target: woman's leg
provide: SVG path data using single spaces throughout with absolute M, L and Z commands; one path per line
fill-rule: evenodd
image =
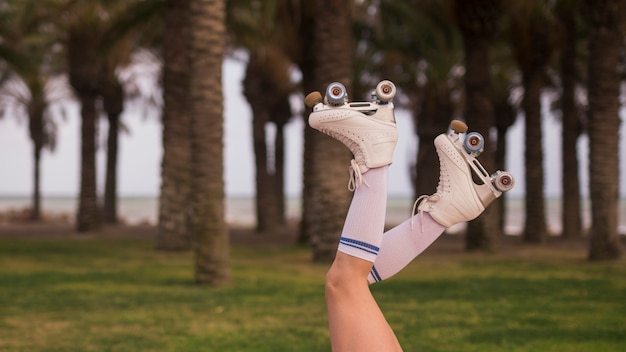
M 337 352 L 352 351 L 359 352 L 402 351 L 400 345 L 394 333 L 383 315 L 370 291 L 367 280 L 367 276 L 372 266 L 370 262 L 338 251 L 336 258 L 327 274 L 326 281 L 326 298 L 332 351 Z
M 367 279 L 380 248 L 384 229 L 387 193 L 388 166 L 371 169 L 363 175 L 363 184 L 356 190 L 346 218 L 340 241 L 336 258 L 328 272 L 326 279 L 326 298 L 332 347 L 334 351 L 401 351 L 400 345 L 369 290 Z

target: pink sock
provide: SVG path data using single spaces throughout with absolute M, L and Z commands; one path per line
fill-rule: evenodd
M 388 166 L 371 169 L 362 175 L 364 181 L 355 191 L 345 222 L 338 247 L 338 251 L 372 262 L 375 261 L 380 249 L 384 228 L 386 212 L 388 175 Z
M 444 231 L 445 227 L 436 222 L 427 212 L 414 216 L 412 225 L 410 219 L 384 233 L 380 250 L 373 267 L 368 277 L 368 282 L 371 284 L 384 280 L 396 274 L 433 243 Z

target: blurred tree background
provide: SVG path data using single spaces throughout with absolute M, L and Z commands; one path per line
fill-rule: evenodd
M 255 162 L 257 230 L 261 236 L 285 226 L 285 126 L 291 119 L 302 118 L 302 96 L 313 90 L 323 91 L 332 80 L 344 82 L 353 100 L 366 99 L 370 88 L 382 79 L 394 80 L 399 90 L 395 105 L 411 113 L 419 143 L 411 170 L 415 196 L 432 193 L 437 185 L 438 163 L 431 140 L 457 117 L 487 138 L 487 147 L 480 159 L 489 171 L 506 168 L 505 140 L 508 128 L 519 119 L 524 119 L 526 175 L 515 175 L 526 180 L 523 242 L 544 243 L 547 237 L 542 129 L 544 103 L 562 124 L 562 238 L 589 236 L 589 260 L 612 260 L 622 257 L 618 231 L 618 160 L 620 93 L 626 78 L 626 6 L 619 0 L 403 0 L 333 0 L 329 1 L 263 0 L 0 0 L 0 115 L 28 120 L 34 160 L 31 220 L 41 220 L 41 149 L 55 147 L 56 120 L 48 107 L 60 99 L 73 99 L 81 105 L 81 170 L 79 203 L 76 215 L 76 231 L 83 232 L 117 221 L 117 185 L 118 135 L 125 129 L 120 117 L 126 101 L 135 100 L 154 105 L 154 99 L 141 96 L 120 72 L 138 57 L 157 57 L 162 63 L 162 103 L 163 150 L 156 249 L 163 250 L 195 250 L 197 281 L 217 285 L 228 280 L 228 241 L 224 215 L 223 148 L 223 100 L 220 63 L 230 57 L 244 58 L 246 67 L 242 90 L 251 108 Z M 344 147 L 305 127 L 304 135 L 302 206 L 299 242 L 310 244 L 315 261 L 331 261 L 351 196 L 344 184 L 349 157 Z M 465 235 L 466 249 L 493 251 L 504 230 L 504 202 L 500 198 L 480 217 L 469 224 Z M 589 170 L 592 223 L 588 233 L 583 233 L 577 142 L 582 134 L 590 136 Z M 95 170 L 96 128 L 99 117 L 108 119 L 106 171 Z M 96 190 L 96 174 L 105 173 L 105 191 Z

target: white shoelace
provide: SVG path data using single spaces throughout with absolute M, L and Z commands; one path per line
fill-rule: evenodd
M 350 191 L 354 191 L 363 184 L 369 187 L 369 184 L 364 180 L 358 164 L 355 159 L 351 159 L 351 164 L 349 168 L 349 175 L 348 188 Z
M 428 198 L 431 196 L 425 195 L 421 195 L 423 196 L 418 197 L 414 203 L 412 210 L 411 217 L 411 230 L 415 229 L 414 228 L 414 216 L 415 216 L 418 205 L 422 200 L 428 201 Z M 420 217 L 421 229 L 422 233 L 424 232 L 423 225 L 423 210 L 419 212 Z
M 448 179 L 447 170 L 441 168 L 439 182 L 435 193 L 431 195 L 423 195 L 417 198 L 414 203 L 411 215 L 411 231 L 414 227 L 414 217 L 419 204 L 422 200 L 427 202 L 432 201 L 436 202 L 441 198 L 444 191 L 444 187 L 448 185 Z M 424 232 L 423 223 L 423 215 L 424 211 L 418 211 L 420 217 L 421 229 L 422 233 Z

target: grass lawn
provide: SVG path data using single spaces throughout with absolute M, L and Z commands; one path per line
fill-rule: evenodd
M 160 253 L 153 250 L 153 241 L 146 239 L 18 239 L 0 238 L 0 351 L 330 351 L 323 293 L 323 281 L 327 265 L 311 264 L 308 249 L 287 246 L 234 246 L 232 253 L 232 283 L 221 288 L 200 287 L 193 283 L 191 253 Z M 458 244 L 434 246 L 396 277 L 371 288 L 406 351 L 623 351 L 626 345 L 626 263 L 588 263 L 583 249 L 564 246 L 527 247 L 519 245 L 494 254 L 470 254 L 462 252 L 460 240 Z

